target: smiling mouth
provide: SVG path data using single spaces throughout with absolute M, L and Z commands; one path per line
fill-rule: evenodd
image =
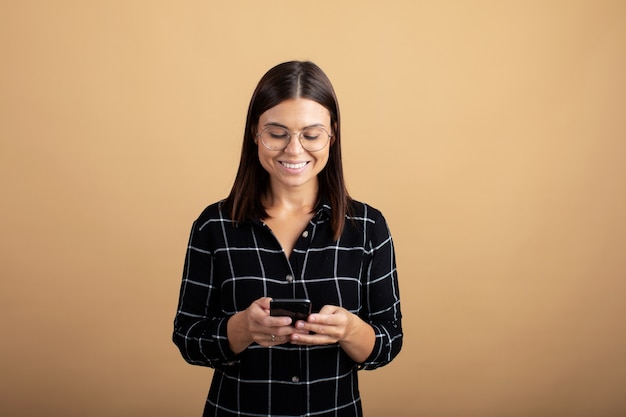
M 308 162 L 303 162 L 295 164 L 284 162 L 280 162 L 281 164 L 287 168 L 292 169 L 298 169 L 302 168 L 308 164 Z

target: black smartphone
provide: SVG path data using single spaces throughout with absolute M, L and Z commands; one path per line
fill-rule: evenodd
M 292 325 L 295 325 L 296 320 L 306 320 L 311 312 L 311 302 L 307 299 L 272 299 L 270 303 L 270 316 L 287 316 L 292 318 Z

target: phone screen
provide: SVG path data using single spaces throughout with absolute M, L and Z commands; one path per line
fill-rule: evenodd
M 311 311 L 311 302 L 307 299 L 273 299 L 270 303 L 270 316 L 286 316 L 292 318 L 292 325 L 295 325 L 296 320 L 306 320 Z

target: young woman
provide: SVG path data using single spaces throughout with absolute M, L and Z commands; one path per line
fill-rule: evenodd
M 321 68 L 310 62 L 287 62 L 270 69 L 259 82 L 249 105 L 239 168 L 232 190 L 227 198 L 206 208 L 192 226 L 172 339 L 188 363 L 215 368 L 204 412 L 204 416 L 362 416 L 362 410 L 357 377 L 358 369 L 374 369 L 390 362 L 400 351 L 402 344 L 401 311 L 393 243 L 384 217 L 378 210 L 350 198 L 344 182 L 341 153 L 339 108 L 333 87 Z M 270 315 L 270 300 L 279 299 L 309 299 L 312 304 L 312 312 L 306 320 L 293 321 L 290 317 Z

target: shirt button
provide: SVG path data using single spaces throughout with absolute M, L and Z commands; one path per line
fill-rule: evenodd
M 302 234 L 303 239 L 304 238 L 307 238 L 309 234 L 309 232 L 305 230 Z
M 288 282 L 292 282 L 293 280 L 293 276 L 290 274 L 289 273 L 286 277 L 286 279 Z
M 293 383 L 298 383 L 300 380 L 298 376 L 293 376 L 291 380 L 292 380 Z

